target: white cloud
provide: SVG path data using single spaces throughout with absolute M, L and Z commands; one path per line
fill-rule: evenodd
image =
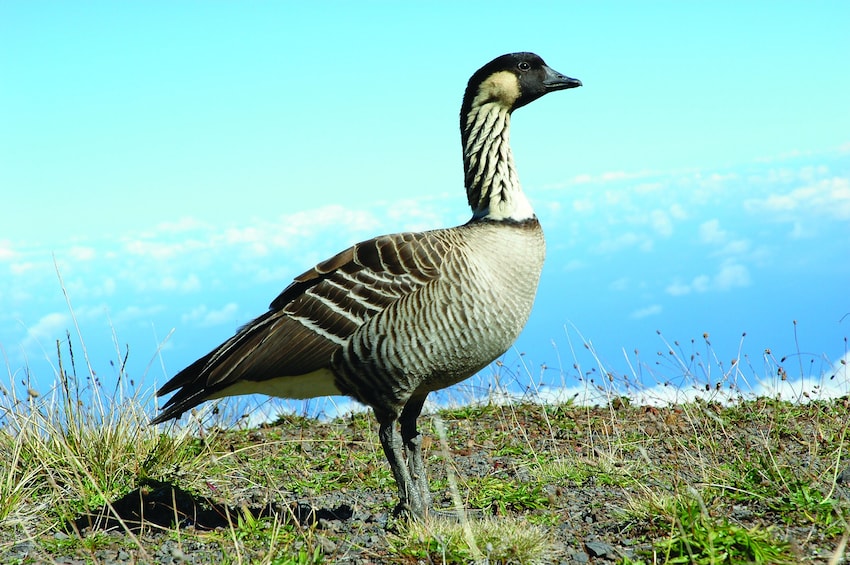
M 245 246 L 258 256 L 264 256 L 268 254 L 269 248 L 266 243 L 267 239 L 265 232 L 253 225 L 248 227 L 238 228 L 228 228 L 224 234 L 224 242 L 230 245 L 240 245 Z
M 692 280 L 691 287 L 695 292 L 701 293 L 710 290 L 710 277 L 706 275 L 699 275 Z
M 744 239 L 740 239 L 731 241 L 720 250 L 719 253 L 725 255 L 743 255 L 751 250 L 751 241 Z
M 335 238 L 345 240 L 341 244 L 352 243 L 366 235 L 371 235 L 380 230 L 382 223 L 371 211 L 353 210 L 337 205 L 331 205 L 320 208 L 297 212 L 279 217 L 273 221 L 253 221 L 247 226 L 226 228 L 221 235 L 214 234 L 210 236 L 214 246 L 221 244 L 242 248 L 255 256 L 266 256 L 276 249 L 297 249 L 304 246 L 305 242 L 330 235 Z M 437 227 L 440 223 L 438 214 L 432 210 L 412 209 L 412 203 L 401 207 L 404 213 L 395 208 L 390 208 L 384 212 L 387 217 L 404 218 L 406 225 L 405 229 Z
M 733 288 L 749 286 L 751 281 L 748 269 L 744 265 L 736 264 L 725 264 L 715 276 L 713 280 L 713 286 L 715 290 L 725 291 Z
M 720 228 L 719 220 L 715 218 L 702 223 L 699 227 L 699 238 L 702 243 L 713 244 L 723 243 L 727 237 L 727 232 Z
M 18 253 L 14 250 L 10 241 L 6 240 L 0 240 L 0 261 L 6 261 L 14 259 L 18 256 Z
M 182 315 L 181 319 L 183 323 L 193 322 L 197 322 L 198 320 L 202 319 L 207 311 L 207 307 L 205 305 L 201 305 L 194 308 L 187 313 Z
M 603 240 L 596 244 L 594 248 L 598 253 L 611 253 L 634 247 L 636 247 L 642 251 L 648 251 L 652 249 L 653 245 L 652 239 L 647 236 L 633 232 L 625 232 L 616 237 Z
M 10 270 L 13 275 L 21 275 L 26 274 L 37 268 L 39 266 L 33 262 L 19 262 L 17 263 L 13 263 L 9 265 Z
M 662 306 L 658 304 L 655 304 L 636 310 L 630 313 L 629 317 L 633 319 L 640 319 L 660 314 L 663 310 Z
M 124 246 L 125 251 L 129 254 L 159 261 L 166 261 L 173 260 L 182 255 L 194 252 L 207 246 L 196 241 L 190 240 L 178 242 L 170 242 L 152 241 L 141 239 L 125 241 Z
M 842 397 L 850 393 L 850 377 L 846 366 L 850 359 L 850 354 L 846 354 L 829 369 L 821 374 L 783 381 L 777 378 L 771 381 L 759 379 L 754 382 L 738 382 L 736 387 L 717 389 L 713 387 L 707 391 L 704 384 L 699 382 L 685 383 L 681 386 L 673 386 L 668 383 L 632 381 L 625 389 L 618 388 L 616 383 L 608 387 L 585 385 L 566 387 L 557 386 L 541 388 L 532 393 L 516 393 L 503 389 L 489 390 L 485 400 L 489 403 L 534 402 L 545 404 L 571 402 L 579 406 L 607 405 L 613 397 L 628 396 L 634 404 L 642 406 L 664 406 L 692 402 L 698 398 L 726 404 L 739 402 L 741 398 L 780 398 L 787 401 L 798 402 Z M 463 401 L 468 404 L 468 398 Z
M 366 234 L 372 236 L 389 231 L 421 231 L 448 225 L 455 225 L 468 219 L 467 212 L 462 213 L 460 221 L 453 219 L 459 210 L 455 207 L 458 201 L 454 198 L 448 199 L 444 197 L 438 198 L 431 197 L 425 200 L 418 198 L 388 203 L 381 203 L 385 210 L 384 214 L 376 214 L 369 212 L 347 210 L 345 218 L 332 223 L 337 226 L 344 225 L 350 234 Z M 561 206 L 559 202 L 550 200 L 545 203 L 546 208 L 554 213 L 558 212 Z M 393 221 L 388 225 L 385 218 Z
M 625 390 L 619 389 L 615 383 L 608 387 L 582 385 L 567 387 L 552 386 L 538 389 L 531 396 L 528 392 L 516 393 L 503 389 L 490 390 L 483 401 L 495 403 L 508 403 L 520 400 L 545 404 L 571 402 L 581 406 L 608 404 L 614 396 L 628 396 L 635 404 L 643 406 L 663 406 L 693 401 L 699 398 L 725 403 L 739 402 L 742 395 L 746 398 L 763 397 L 779 397 L 786 401 L 806 402 L 816 399 L 838 398 L 850 394 L 850 377 L 847 370 L 850 354 L 844 354 L 844 364 L 838 359 L 831 369 L 819 374 L 787 381 L 775 380 L 758 380 L 754 382 L 739 382 L 736 387 L 706 390 L 704 384 L 696 381 L 678 386 L 660 382 L 631 383 Z
M 354 210 L 338 205 L 329 205 L 320 208 L 298 212 L 280 217 L 279 223 L 274 230 L 281 235 L 276 239 L 283 246 L 289 246 L 293 235 L 299 238 L 310 237 L 323 234 L 327 228 L 333 228 L 337 230 L 342 226 L 346 232 L 354 232 L 371 231 L 380 227 L 382 223 L 372 212 L 364 210 Z M 391 217 L 394 210 L 403 209 L 405 217 L 409 216 L 409 212 L 416 207 L 413 203 L 400 207 L 397 202 L 385 212 Z
M 239 397 L 232 397 L 227 399 L 229 409 L 246 415 L 245 425 L 251 428 L 276 420 L 283 414 L 303 415 L 306 406 L 303 401 L 277 398 L 260 395 L 250 395 Z M 336 396 L 310 399 L 311 413 L 315 413 L 319 418 L 325 420 L 368 411 L 368 407 L 352 399 L 345 397 Z M 205 404 L 201 409 L 210 411 L 215 404 Z M 426 402 L 426 412 L 429 406 Z
M 282 284 L 289 284 L 293 278 L 309 268 L 308 264 L 304 264 L 299 272 L 298 268 L 294 269 L 288 266 L 276 266 L 273 268 L 265 267 L 261 267 L 255 270 L 253 277 L 257 282 L 262 283 L 274 282 Z
M 159 289 L 165 291 L 171 291 L 190 292 L 199 290 L 201 286 L 200 280 L 196 274 L 192 273 L 182 279 L 178 279 L 172 276 L 165 276 L 160 282 Z
M 760 211 L 776 213 L 777 212 L 790 211 L 795 210 L 798 206 L 798 196 L 803 194 L 799 192 L 797 195 L 785 194 L 776 194 L 768 196 L 766 199 L 756 200 L 749 200 L 745 201 L 745 207 L 752 211 L 756 209 Z
M 572 201 L 572 207 L 573 211 L 580 213 L 593 212 L 595 205 L 591 198 L 582 198 L 580 199 L 576 199 Z
M 609 207 L 617 207 L 622 205 L 626 203 L 628 196 L 627 192 L 620 190 L 607 190 L 603 192 L 604 204 Z
M 562 270 L 566 272 L 578 271 L 585 268 L 586 266 L 584 262 L 580 260 L 576 259 L 571 259 L 564 265 Z
M 34 345 L 39 344 L 43 347 L 48 347 L 50 343 L 62 337 L 70 326 L 70 315 L 60 312 L 54 312 L 42 316 L 34 325 L 27 328 L 26 336 L 21 345 L 24 349 L 28 349 Z
M 787 192 L 770 194 L 765 198 L 756 198 L 744 200 L 744 208 L 751 213 L 763 215 L 781 221 L 799 221 L 801 215 L 805 214 L 813 218 L 829 218 L 837 220 L 850 220 L 850 179 L 842 177 L 833 177 L 819 180 Z M 813 173 L 802 171 L 799 175 L 811 177 Z M 791 178 L 796 178 L 788 173 Z
M 106 277 L 103 281 L 102 288 L 104 294 L 110 296 L 108 295 L 113 295 L 116 289 L 116 284 L 114 278 L 110 277 Z
M 800 221 L 794 221 L 793 226 L 791 230 L 788 234 L 788 237 L 792 239 L 803 239 L 812 237 L 816 235 L 815 231 L 807 225 Z
M 682 220 L 687 219 L 688 215 L 687 211 L 679 204 L 674 204 L 670 206 L 670 213 L 673 218 L 677 220 Z
M 666 287 L 665 291 L 672 296 L 681 296 L 689 294 L 692 290 L 690 285 L 679 281 L 675 281 Z
M 563 208 L 563 204 L 561 202 L 548 200 L 548 201 L 543 202 L 543 207 L 552 215 L 556 215 L 561 212 Z M 435 222 L 434 226 L 438 225 Z
M 731 235 L 728 231 L 721 228 L 719 219 L 713 218 L 700 224 L 698 230 L 698 236 L 701 243 L 709 245 L 721 246 L 712 255 L 731 256 L 741 256 L 751 251 L 752 245 L 751 241 L 747 239 L 740 239 L 730 240 Z
M 73 246 L 68 250 L 68 254 L 70 258 L 78 261 L 87 261 L 92 260 L 96 257 L 96 253 L 94 248 L 86 246 Z
M 237 318 L 238 306 L 236 303 L 229 303 L 220 309 L 216 310 L 209 310 L 206 305 L 200 305 L 181 317 L 183 323 L 194 323 L 199 326 L 204 327 L 208 327 L 226 324 L 234 324 Z
M 626 173 L 621 171 L 615 171 L 611 172 L 607 172 L 603 173 L 600 178 L 603 181 L 611 181 L 620 180 L 628 177 Z
M 612 389 L 604 391 L 596 387 L 576 387 L 566 388 L 552 387 L 544 390 L 531 400 L 546 403 L 572 401 L 579 405 L 607 404 L 613 396 L 627 395 L 636 405 L 663 406 L 693 401 L 698 398 L 727 403 L 739 402 L 742 394 L 747 398 L 779 398 L 786 401 L 804 403 L 809 401 L 844 397 L 850 393 L 850 374 L 847 369 L 850 362 L 850 353 L 846 353 L 843 357 L 835 362 L 831 368 L 823 373 L 786 380 L 776 379 L 772 380 L 758 379 L 753 383 L 738 383 L 740 388 L 717 390 L 713 388 L 707 392 L 704 386 L 693 382 L 691 386 L 670 386 L 664 383 L 657 383 L 642 387 L 635 387 L 634 382 L 628 391 Z M 528 397 L 523 395 L 523 400 L 528 401 Z M 587 395 L 588 390 L 592 392 L 592 396 Z
M 680 280 L 675 281 L 666 287 L 665 292 L 672 296 L 682 296 L 691 293 L 717 292 L 728 291 L 734 288 L 750 286 L 751 282 L 749 271 L 746 266 L 732 262 L 722 264 L 716 274 L 712 276 L 702 274 L 695 277 L 688 283 L 684 283 Z
M 673 224 L 667 213 L 661 210 L 656 209 L 651 212 L 650 217 L 650 223 L 655 232 L 664 237 L 668 237 L 672 235 L 673 231 Z
M 846 352 L 843 356 L 834 362 L 832 369 L 832 375 L 828 375 L 830 380 L 836 380 L 850 385 L 850 352 Z
M 138 320 L 150 320 L 157 314 L 164 311 L 166 307 L 159 305 L 154 305 L 152 306 L 143 307 L 135 306 L 128 306 L 117 313 L 113 318 L 114 323 L 117 325 L 121 325 Z
M 162 222 L 155 227 L 157 233 L 181 233 L 189 231 L 209 231 L 211 226 L 193 217 L 184 217 L 172 222 Z
M 665 187 L 664 183 L 656 181 L 652 182 L 648 182 L 636 184 L 634 188 L 635 193 L 640 194 L 649 194 L 657 192 L 661 190 Z
M 214 326 L 229 323 L 233 323 L 236 319 L 238 309 L 238 305 L 235 303 L 229 303 L 220 309 L 207 312 L 201 322 L 203 326 Z
M 756 387 L 756 392 L 762 396 L 769 397 L 779 397 L 784 400 L 805 402 L 814 399 L 823 399 L 847 396 L 850 391 L 850 372 L 847 367 L 850 362 L 850 351 L 834 362 L 830 368 L 819 375 L 802 375 L 794 379 L 784 380 L 777 378 L 771 381 L 760 379 Z

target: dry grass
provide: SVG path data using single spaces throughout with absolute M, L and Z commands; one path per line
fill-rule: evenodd
M 593 370 L 572 367 L 597 406 L 570 402 L 534 403 L 508 394 L 497 385 L 483 402 L 472 399 L 433 418 L 427 454 L 437 504 L 453 516 L 411 524 L 327 517 L 305 521 L 287 502 L 302 499 L 323 510 L 351 504 L 357 516 L 387 516 L 396 490 L 380 449 L 372 416 L 366 412 L 323 422 L 301 417 L 283 416 L 275 425 L 251 429 L 226 427 L 229 418 L 209 409 L 193 416 L 185 426 L 149 427 L 150 392 L 135 390 L 120 366 L 116 389 L 105 394 L 85 356 L 80 371 L 69 341 L 57 345 L 55 388 L 40 395 L 25 381 L 17 384 L 10 369 L 0 405 L 0 562 L 19 563 L 81 559 L 91 563 L 111 563 L 119 550 L 142 562 L 166 561 L 166 556 L 231 563 L 311 563 L 361 558 L 381 562 L 498 562 L 541 563 L 583 554 L 593 558 L 588 542 L 599 539 L 613 550 L 607 558 L 620 563 L 841 563 L 849 532 L 847 398 L 819 399 L 801 390 L 795 402 L 742 396 L 741 384 L 759 373 L 744 357 L 722 364 L 705 335 L 702 348 L 668 343 L 653 366 L 635 357 L 631 375 L 611 375 L 598 358 Z M 223 520 L 212 530 L 177 527 L 183 516 L 164 526 L 136 528 L 116 506 L 124 495 L 152 491 L 153 480 L 177 486 L 197 501 L 216 503 Z M 677 375 L 678 402 L 633 405 L 628 398 L 649 399 L 661 389 L 641 384 L 664 373 Z M 114 534 L 104 534 L 82 528 L 76 519 L 89 511 L 113 518 Z M 788 382 L 783 362 L 765 353 L 764 375 L 779 387 Z M 508 367 L 497 365 L 491 382 L 534 380 L 531 374 L 511 375 Z M 699 399 L 689 391 L 699 389 L 709 395 Z

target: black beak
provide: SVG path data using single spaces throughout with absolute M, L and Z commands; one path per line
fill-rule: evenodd
M 544 68 L 546 75 L 543 81 L 543 85 L 547 93 L 549 92 L 583 86 L 580 80 L 569 77 L 557 72 L 544 64 Z

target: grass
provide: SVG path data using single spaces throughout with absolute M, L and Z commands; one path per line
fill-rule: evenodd
M 657 544 L 656 548 L 668 563 L 690 563 L 705 564 L 726 563 L 730 564 L 743 563 L 766 564 L 792 563 L 796 561 L 787 551 L 789 543 L 776 537 L 769 528 L 755 526 L 748 528 L 735 524 L 726 519 L 712 517 L 698 496 L 692 497 L 675 497 L 661 513 L 668 517 L 671 525 L 669 537 Z
M 488 517 L 471 521 L 467 530 L 457 519 L 435 518 L 426 523 L 416 522 L 403 525 L 398 534 L 390 536 L 389 543 L 393 553 L 402 561 L 413 558 L 433 563 L 466 563 L 475 562 L 500 563 L 548 563 L 556 556 L 555 546 L 547 529 L 513 517 Z
M 588 542 L 598 539 L 611 548 L 606 558 L 622 564 L 677 563 L 841 563 L 850 531 L 850 496 L 846 480 L 850 400 L 801 397 L 794 403 L 775 398 L 713 397 L 713 391 L 734 390 L 745 362 L 721 363 L 704 335 L 704 348 L 667 343 L 654 366 L 638 361 L 630 377 L 574 368 L 606 400 L 598 405 L 522 402 L 494 394 L 490 402 L 471 402 L 423 419 L 425 446 L 436 505 L 444 510 L 423 522 L 410 523 L 367 518 L 384 515 L 394 506 L 395 487 L 376 436 L 376 423 L 368 412 L 323 421 L 286 415 L 271 424 L 251 429 L 226 425 L 227 416 L 205 408 L 182 427 L 150 427 L 145 409 L 150 398 L 126 381 L 120 349 L 117 388 L 106 393 L 88 362 L 78 363 L 69 338 L 57 346 L 56 387 L 41 395 L 9 373 L 9 384 L 0 390 L 0 553 L 0 561 L 21 564 L 75 559 L 94 564 L 111 560 L 118 551 L 144 563 L 199 554 L 221 563 L 306 564 L 332 562 L 357 554 L 375 562 L 494 563 L 542 563 L 599 551 Z M 638 386 L 649 370 L 674 372 L 709 392 L 707 399 L 686 396 L 679 402 L 655 407 L 628 400 L 647 392 Z M 133 523 L 119 507 L 128 499 L 156 501 L 157 495 L 198 505 L 180 515 L 175 509 L 160 525 Z M 362 518 L 341 521 L 328 514 L 305 520 L 289 502 L 304 499 L 317 509 L 356 513 Z M 112 532 L 86 528 L 77 518 L 88 513 L 111 519 Z M 781 361 L 765 356 L 771 378 L 786 379 Z M 199 510 L 213 516 L 213 526 L 203 528 Z

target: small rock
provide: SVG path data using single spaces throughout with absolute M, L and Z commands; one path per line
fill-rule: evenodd
M 324 555 L 329 555 L 334 553 L 337 549 L 337 544 L 331 540 L 321 535 L 317 535 L 316 540 L 319 544 Z
M 180 547 L 175 545 L 170 551 L 171 557 L 178 562 L 187 561 L 188 557 Z
M 9 557 L 22 561 L 35 549 L 35 545 L 30 541 L 23 541 L 25 542 L 20 542 L 13 545 L 8 556 Z
M 596 557 L 612 559 L 616 559 L 616 552 L 611 545 L 603 542 L 595 541 L 585 542 L 585 547 L 591 557 Z
M 836 478 L 836 483 L 842 485 L 846 485 L 844 486 L 850 485 L 850 465 L 841 471 Z
M 739 521 L 744 521 L 752 517 L 753 513 L 747 506 L 743 505 L 736 505 L 738 504 L 732 506 L 732 510 L 731 514 L 733 518 Z

